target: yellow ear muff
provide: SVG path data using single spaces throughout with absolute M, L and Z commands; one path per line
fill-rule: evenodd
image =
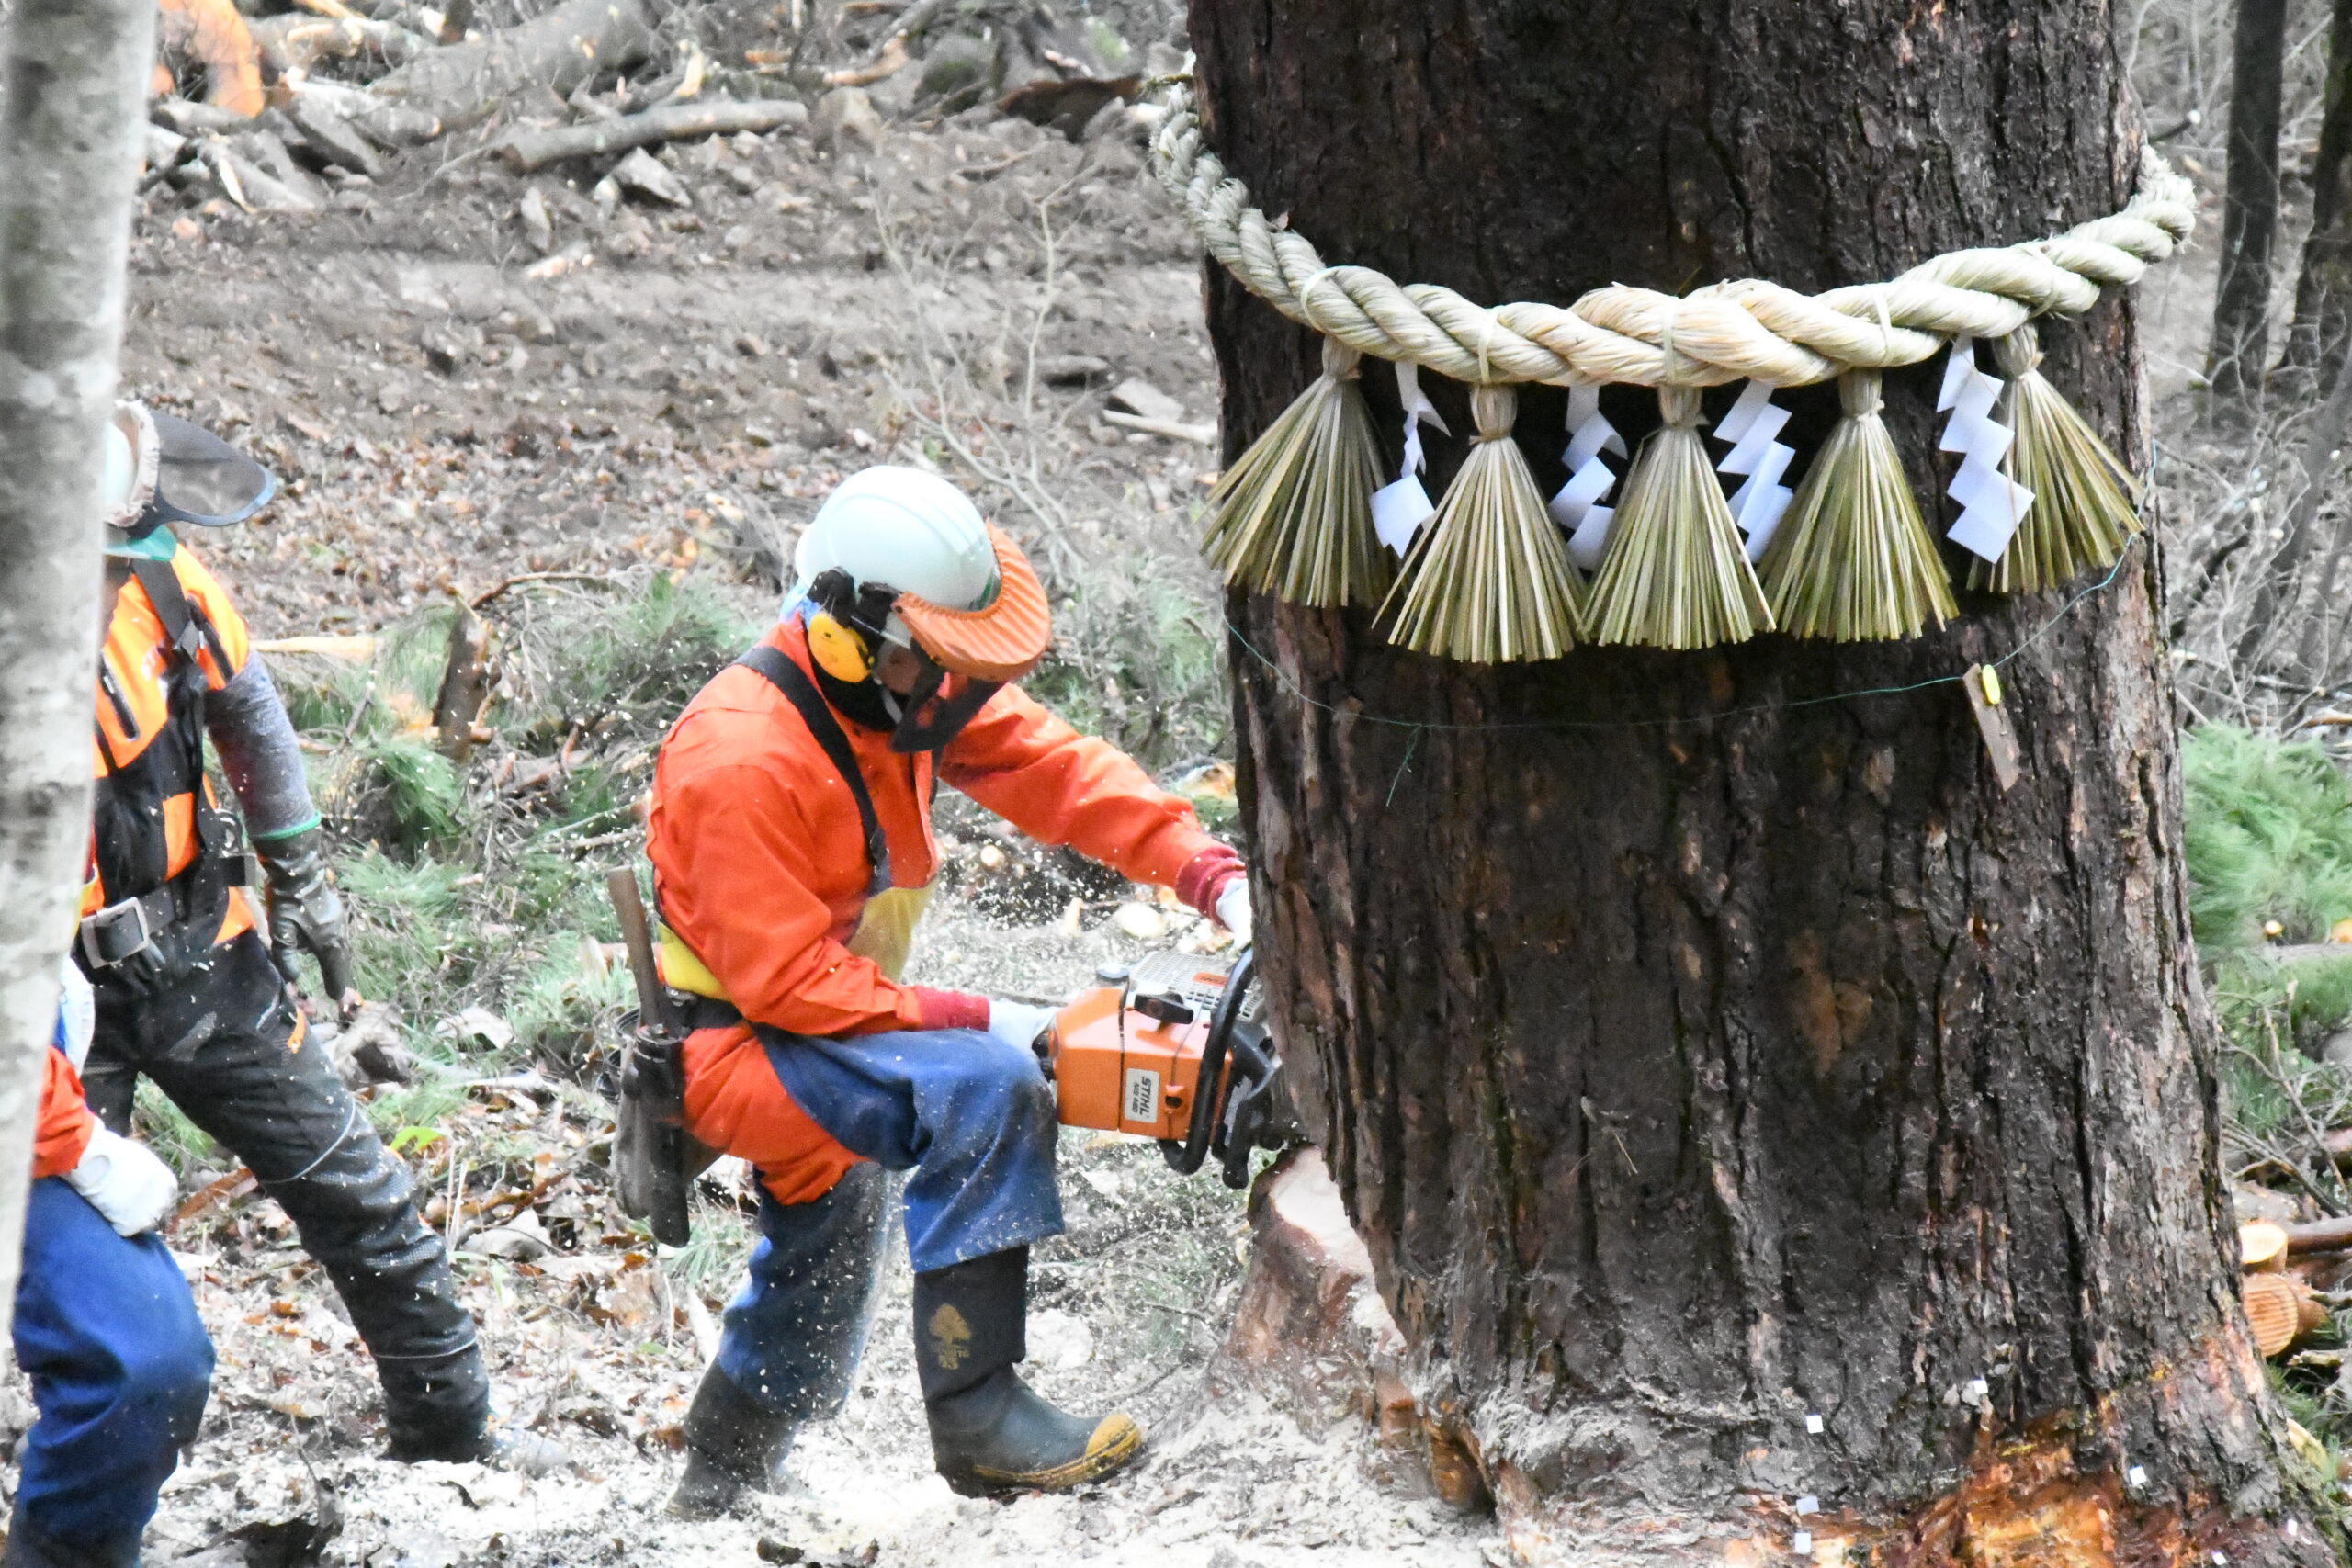
M 821 610 L 809 615 L 807 623 L 808 641 L 813 661 L 825 672 L 841 681 L 853 683 L 865 681 L 872 675 L 876 661 L 867 643 L 860 634 Z

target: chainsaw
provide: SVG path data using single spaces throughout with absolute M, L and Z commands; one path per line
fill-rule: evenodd
M 1061 1124 L 1155 1137 L 1170 1168 L 1189 1176 L 1214 1156 L 1228 1188 L 1248 1186 L 1253 1151 L 1281 1149 L 1299 1139 L 1298 1124 L 1280 1078 L 1282 1064 L 1263 1016 L 1252 951 L 1243 949 L 1238 957 L 1221 958 L 1166 953 L 1098 970 L 1099 985 L 1064 1007 L 1035 1048 L 1056 1089 Z

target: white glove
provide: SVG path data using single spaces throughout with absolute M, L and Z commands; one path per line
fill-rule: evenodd
M 1250 946 L 1252 941 L 1252 911 L 1247 877 L 1238 876 L 1233 878 L 1216 898 L 1214 911 L 1217 920 L 1232 933 L 1238 946 Z
M 84 1068 L 91 1044 L 95 1025 L 95 1000 L 93 989 L 78 965 L 69 957 L 61 962 L 61 1016 L 64 1028 L 63 1050 L 77 1072 Z
M 1057 1009 L 993 998 L 989 1005 L 989 1018 L 986 1032 L 994 1038 L 1025 1051 L 1032 1050 L 1036 1041 L 1052 1023 L 1058 1012 Z
M 98 1211 L 119 1235 L 131 1237 L 156 1227 L 178 1201 L 178 1182 L 170 1168 L 145 1145 L 121 1136 L 98 1122 L 80 1162 L 62 1178 Z

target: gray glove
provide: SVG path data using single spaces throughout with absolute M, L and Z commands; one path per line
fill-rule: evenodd
M 318 961 L 326 998 L 347 1017 L 360 1001 L 352 981 L 353 964 L 345 909 L 329 876 L 320 847 L 321 832 L 315 828 L 277 839 L 255 841 L 254 849 L 264 869 L 273 957 L 288 984 L 299 987 L 295 961 L 298 952 L 308 951 Z

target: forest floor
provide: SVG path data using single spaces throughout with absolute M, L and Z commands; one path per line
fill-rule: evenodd
M 751 1240 L 735 1191 L 707 1180 L 692 1247 L 657 1251 L 614 1212 L 599 1180 L 608 1113 L 589 1085 L 618 989 L 596 900 L 603 870 L 637 853 L 629 801 L 662 722 L 775 604 L 781 549 L 839 475 L 883 458 L 935 465 L 966 480 L 1035 549 L 1065 601 L 1047 695 L 1176 777 L 1223 750 L 1213 597 L 1191 548 L 1213 446 L 1122 430 L 1102 418 L 1114 386 L 1139 378 L 1169 400 L 1141 412 L 1212 427 L 1216 416 L 1194 251 L 1125 132 L 1080 142 L 986 113 L 825 151 L 793 134 L 713 141 L 664 152 L 692 205 L 598 209 L 579 180 L 519 178 L 449 142 L 399 158 L 379 180 L 344 182 L 319 215 L 259 217 L 157 184 L 136 229 L 125 389 L 247 443 L 288 481 L 285 498 L 254 524 L 192 541 L 231 586 L 261 640 L 344 637 L 334 655 L 272 654 L 305 732 L 362 929 L 362 973 L 426 1059 L 419 1083 L 368 1091 L 375 1118 L 412 1163 L 483 1331 L 502 1418 L 562 1441 L 579 1470 L 536 1481 L 465 1466 L 387 1463 L 371 1367 L 327 1283 L 227 1158 L 151 1097 L 141 1114 L 197 1195 L 171 1231 L 220 1353 L 210 1412 L 149 1535 L 153 1564 L 351 1564 L 1108 1562 L 1226 1568 L 1283 1561 L 1460 1566 L 1500 1559 L 1493 1525 L 1368 1480 L 1375 1459 L 1355 1424 L 1316 1427 L 1207 1373 L 1238 1292 L 1248 1230 L 1238 1193 L 1169 1173 L 1150 1146 L 1069 1134 L 1064 1154 L 1070 1234 L 1040 1251 L 1031 1370 L 1048 1395 L 1083 1408 L 1124 1403 L 1151 1428 L 1149 1457 L 1108 1485 L 1069 1497 L 959 1501 L 933 1474 L 911 1367 L 903 1245 L 848 1409 L 803 1437 L 786 1489 L 737 1517 L 689 1526 L 660 1508 L 681 1467 L 679 1424 Z M 957 881 L 933 912 L 913 978 L 983 990 L 1066 997 L 1107 956 L 1214 936 L 1132 890 L 1003 846 L 971 812 L 947 814 Z M 423 732 L 450 604 L 462 597 L 500 623 L 508 680 L 486 745 L 464 770 L 439 762 Z M 1111 916 L 1137 899 L 1170 929 L 1156 941 L 1124 935 Z M 554 219 L 547 244 L 531 243 L 517 211 L 536 182 Z M 0 1434 L 29 1418 L 19 1393 Z
M 351 1565 L 1102 1562 L 1218 1568 L 1298 1562 L 1463 1568 L 1510 1559 L 1491 1518 L 1463 1517 L 1408 1482 L 1359 1421 L 1276 1401 L 1219 1357 L 1244 1280 L 1250 1229 L 1240 1195 L 1169 1172 L 1148 1145 L 1069 1133 L 1062 1151 L 1069 1233 L 1038 1252 L 1031 1373 L 1048 1395 L 1080 1408 L 1125 1404 L 1151 1429 L 1148 1457 L 1109 1484 L 1072 1497 L 960 1501 L 932 1474 L 910 1355 L 905 1250 L 899 1245 L 849 1406 L 803 1437 L 784 1488 L 730 1519 L 689 1526 L 661 1512 L 681 1466 L 679 1424 L 752 1241 L 737 1176 L 723 1167 L 702 1184 L 692 1246 L 661 1250 L 615 1212 L 602 1179 L 610 1114 L 596 1089 L 627 982 L 614 966 L 603 872 L 642 858 L 632 807 L 663 724 L 773 611 L 796 530 L 840 476 L 881 459 L 933 466 L 968 485 L 1035 552 L 1056 592 L 1059 642 L 1031 688 L 1086 728 L 1112 736 L 1228 826 L 1232 800 L 1216 594 L 1193 549 L 1218 412 L 1195 246 L 1115 116 L 1080 141 L 984 110 L 820 144 L 805 131 L 711 140 L 659 152 L 688 202 L 596 201 L 593 170 L 513 175 L 474 133 L 399 155 L 376 180 L 337 178 L 317 214 L 254 216 L 198 183 L 153 184 L 134 237 L 126 389 L 245 442 L 288 483 L 263 518 L 193 542 L 244 607 L 303 729 L 358 926 L 362 977 L 424 1061 L 416 1082 L 365 1090 L 374 1120 L 412 1164 L 488 1349 L 501 1418 L 560 1440 L 579 1468 L 537 1481 L 462 1466 L 388 1463 L 371 1367 L 326 1282 L 229 1159 L 151 1096 L 141 1119 L 193 1195 L 171 1232 L 220 1355 L 210 1412 L 150 1532 L 149 1562 L 186 1568 Z M 940 810 L 946 870 L 911 979 L 1039 998 L 1067 997 L 1107 961 L 1216 937 L 1154 896 L 1019 841 L 950 796 Z M 2269 1042 L 2229 1063 L 2251 1174 L 2298 1099 L 2327 1126 L 2352 1120 L 2352 1078 L 2306 1066 L 2352 1010 L 2352 988 L 2280 977 L 2262 954 L 2261 923 L 2308 856 L 2207 872 L 2199 922 L 2233 1042 Z M 2191 416 L 2213 278 L 2211 243 L 2154 276 L 2139 298 L 2159 427 L 2158 476 L 2184 512 L 2218 494 L 2231 453 Z M 474 604 L 498 632 L 500 681 L 483 743 L 463 766 L 440 757 L 427 725 L 454 604 Z M 2226 738 L 2189 752 L 2191 813 L 2283 773 Z M 2352 1400 L 2325 1348 L 2287 1376 L 2297 1413 L 2332 1443 L 2352 1435 Z M 20 1387 L 0 1386 L 0 1450 L 30 1417 Z M 1122 411 L 1201 434 L 1146 434 L 1106 416 Z M 2297 894 L 2315 920 L 2340 887 Z M 2278 816 L 2339 811 L 2327 792 Z

